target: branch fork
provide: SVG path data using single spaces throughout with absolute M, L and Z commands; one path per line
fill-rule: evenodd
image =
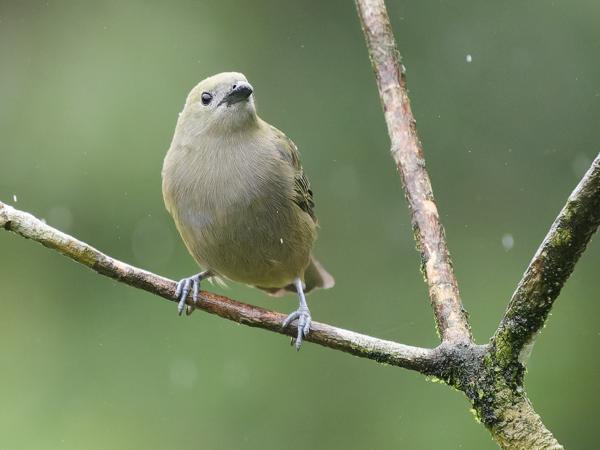
M 442 380 L 465 393 L 479 418 L 503 449 L 563 449 L 535 412 L 523 388 L 526 354 L 543 325 L 559 293 L 600 222 L 600 153 L 571 195 L 527 268 L 512 297 L 497 330 L 486 346 L 473 343 L 467 314 L 462 304 L 457 283 L 426 167 L 422 145 L 418 138 L 408 96 L 404 71 L 383 0 L 355 0 L 376 79 L 391 143 L 391 154 L 400 175 L 411 215 L 414 233 L 441 343 L 433 349 L 410 346 L 313 321 L 307 341 L 357 356 L 416 371 Z M 101 274 L 177 303 L 175 282 L 110 257 L 91 246 L 46 224 L 32 215 L 0 201 L 0 228 L 38 242 Z M 283 328 L 284 315 L 202 290 L 195 307 L 229 320 L 293 337 L 297 334 L 296 324 Z

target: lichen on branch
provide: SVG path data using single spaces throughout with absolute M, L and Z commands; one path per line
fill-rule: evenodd
M 571 194 L 527 268 L 510 301 L 506 312 L 491 342 L 495 357 L 500 365 L 508 365 L 518 361 L 524 365 L 534 339 L 543 326 L 553 305 L 563 286 L 572 272 L 576 263 L 600 224 L 600 153 L 578 185 Z

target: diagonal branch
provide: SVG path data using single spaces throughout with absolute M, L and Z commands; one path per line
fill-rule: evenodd
M 134 287 L 142 289 L 174 302 L 178 301 L 174 294 L 176 283 L 170 280 L 112 258 L 87 244 L 46 224 L 32 215 L 0 202 L 0 228 L 10 231 L 38 242 L 101 274 Z M 409 346 L 361 334 L 314 321 L 306 340 L 327 347 L 362 357 L 428 374 L 435 368 L 439 354 L 434 350 Z M 286 316 L 280 313 L 243 303 L 203 290 L 200 294 L 201 301 L 196 307 L 210 313 L 238 323 L 292 336 L 297 335 L 295 323 L 284 329 L 281 325 Z
M 491 342 L 498 359 L 507 363 L 518 359 L 524 364 L 529 345 L 543 326 L 550 310 L 578 260 L 600 223 L 600 153 L 568 199 L 530 263 L 512 297 L 507 310 Z
M 434 311 L 437 327 L 444 341 L 472 341 L 467 315 L 462 305 L 446 242 L 425 164 L 422 146 L 417 135 L 415 121 L 411 109 L 407 91 L 404 70 L 400 68 L 400 60 L 389 18 L 383 0 L 356 0 L 358 13 L 365 36 L 384 112 L 391 144 L 391 152 L 402 180 L 405 193 L 410 209 L 416 243 L 421 255 L 423 272 L 429 287 L 429 294 Z

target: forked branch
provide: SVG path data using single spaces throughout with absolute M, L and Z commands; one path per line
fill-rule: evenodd
M 479 346 L 473 343 L 466 312 L 463 308 L 433 194 L 409 101 L 404 76 L 387 12 L 383 0 L 355 0 L 376 78 L 391 142 L 391 152 L 401 177 L 408 204 L 437 325 L 443 342 L 435 349 L 412 347 L 315 322 L 306 340 L 330 348 L 438 377 L 466 394 L 479 417 L 502 447 L 508 449 L 558 449 L 562 447 L 536 414 L 523 389 L 524 368 L 518 357 L 543 325 L 554 301 L 600 222 L 600 155 L 572 194 L 528 267 L 509 304 L 507 311 L 489 345 Z M 41 243 L 106 276 L 174 301 L 175 282 L 116 260 L 85 243 L 55 229 L 27 213 L 0 202 L 0 227 Z M 295 325 L 282 329 L 284 315 L 202 290 L 197 308 L 236 322 L 292 336 L 296 335 Z

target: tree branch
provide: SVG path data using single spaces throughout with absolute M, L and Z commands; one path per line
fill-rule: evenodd
M 591 237 L 600 224 L 600 153 L 568 199 L 527 268 L 512 297 L 505 314 L 496 332 L 491 341 L 493 350 L 500 361 L 510 362 L 518 359 L 524 364 L 528 356 L 528 350 L 536 335 L 543 326 L 551 309 L 563 286 L 572 272 L 576 263 L 586 247 Z
M 490 431 L 496 440 L 503 449 L 534 450 L 562 450 L 563 446 L 559 443 L 553 435 L 545 426 L 540 417 L 534 410 L 528 398 L 523 394 L 517 395 L 507 392 L 506 394 L 512 401 L 510 405 L 505 408 L 500 412 L 496 422 L 490 427 Z
M 30 214 L 0 202 L 0 228 L 10 231 L 38 242 L 101 274 L 134 287 L 140 288 L 174 302 L 179 300 L 174 296 L 176 283 L 170 280 L 112 258 L 87 244 L 48 225 Z M 435 350 L 409 346 L 390 341 L 379 339 L 347 330 L 312 321 L 311 330 L 306 340 L 327 347 L 380 362 L 405 368 L 428 374 L 432 372 L 437 363 L 438 354 Z M 284 330 L 281 325 L 286 316 L 283 314 L 240 302 L 204 290 L 200 294 L 201 301 L 195 307 L 235 322 L 295 337 L 297 333 L 295 322 Z
M 429 294 L 434 311 L 437 327 L 443 341 L 472 341 L 467 315 L 462 305 L 446 242 L 425 164 L 423 150 L 416 131 L 416 123 L 411 110 L 403 67 L 401 71 L 399 51 L 397 49 L 390 22 L 383 0 L 356 0 L 358 13 L 364 33 L 380 96 L 391 142 L 391 152 L 401 178 L 410 210 L 415 239 L 422 258 L 422 271 L 429 286 Z

